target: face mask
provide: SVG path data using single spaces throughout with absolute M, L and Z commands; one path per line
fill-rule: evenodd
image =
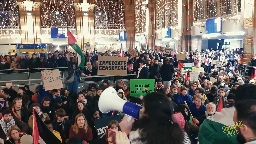
M 7 62 L 1 62 L 1 64 L 5 64 Z
M 241 133 L 240 128 L 238 131 L 240 132 L 238 133 L 236 138 L 238 142 L 242 144 L 246 143 L 246 139 L 244 137 Z
M 172 93 L 176 94 L 179 92 L 175 91 Z

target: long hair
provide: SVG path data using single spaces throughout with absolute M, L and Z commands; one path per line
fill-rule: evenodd
M 79 117 L 83 117 L 85 121 L 85 123 L 83 127 L 84 131 L 87 132 L 89 126 L 88 125 L 87 120 L 84 115 L 83 113 L 79 113 L 75 118 L 75 121 L 73 126 L 72 124 L 72 128 L 75 133 L 78 134 L 79 130 L 79 128 L 77 124 L 77 120 Z
M 144 111 L 144 116 L 134 123 L 133 127 L 135 131 L 136 130 L 139 129 L 140 131 L 140 137 L 137 139 L 148 144 L 183 144 L 183 140 L 184 138 L 183 133 L 181 129 L 178 124 L 174 121 L 172 117 L 173 113 L 173 106 L 171 102 L 167 97 L 166 95 L 160 93 L 154 92 L 149 94 L 148 94 L 144 97 L 143 101 Z

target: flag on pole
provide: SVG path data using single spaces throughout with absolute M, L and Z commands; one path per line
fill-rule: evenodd
M 124 57 L 124 53 L 122 45 L 122 44 L 121 42 L 120 55 L 122 57 Z
M 73 51 L 76 51 L 78 59 L 78 66 L 82 69 L 84 69 L 85 61 L 85 57 L 81 49 L 76 43 L 77 41 L 73 34 L 69 31 L 67 31 L 68 40 L 68 44 L 75 50 Z
M 37 120 L 35 112 L 35 110 L 33 110 L 33 135 L 32 133 L 33 139 L 33 144 L 38 144 L 39 138 L 39 134 L 38 129 Z
M 40 136 L 42 140 L 47 144 L 61 144 L 60 140 L 50 131 L 38 115 L 35 111 L 34 109 L 33 112 L 33 134 L 32 132 L 33 140 L 33 144 L 38 144 L 39 142 L 37 141 L 41 139 L 39 138 Z

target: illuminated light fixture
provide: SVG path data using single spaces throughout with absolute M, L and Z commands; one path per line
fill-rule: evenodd
M 92 9 L 94 8 L 95 4 L 93 4 L 87 3 L 87 0 L 83 0 L 83 3 L 80 4 L 80 6 L 83 12 L 87 12 Z
M 31 13 L 33 9 L 33 5 L 34 5 L 33 1 L 27 0 L 25 1 L 23 1 L 23 5 L 25 8 L 27 12 L 31 14 Z

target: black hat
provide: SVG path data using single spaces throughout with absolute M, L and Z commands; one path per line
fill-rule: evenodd
M 132 60 L 128 60 L 128 64 L 133 64 L 133 61 Z
M 235 99 L 235 94 L 231 93 L 229 93 L 227 97 L 227 99 Z
M 140 60 L 139 63 L 145 64 L 145 61 L 144 60 Z

